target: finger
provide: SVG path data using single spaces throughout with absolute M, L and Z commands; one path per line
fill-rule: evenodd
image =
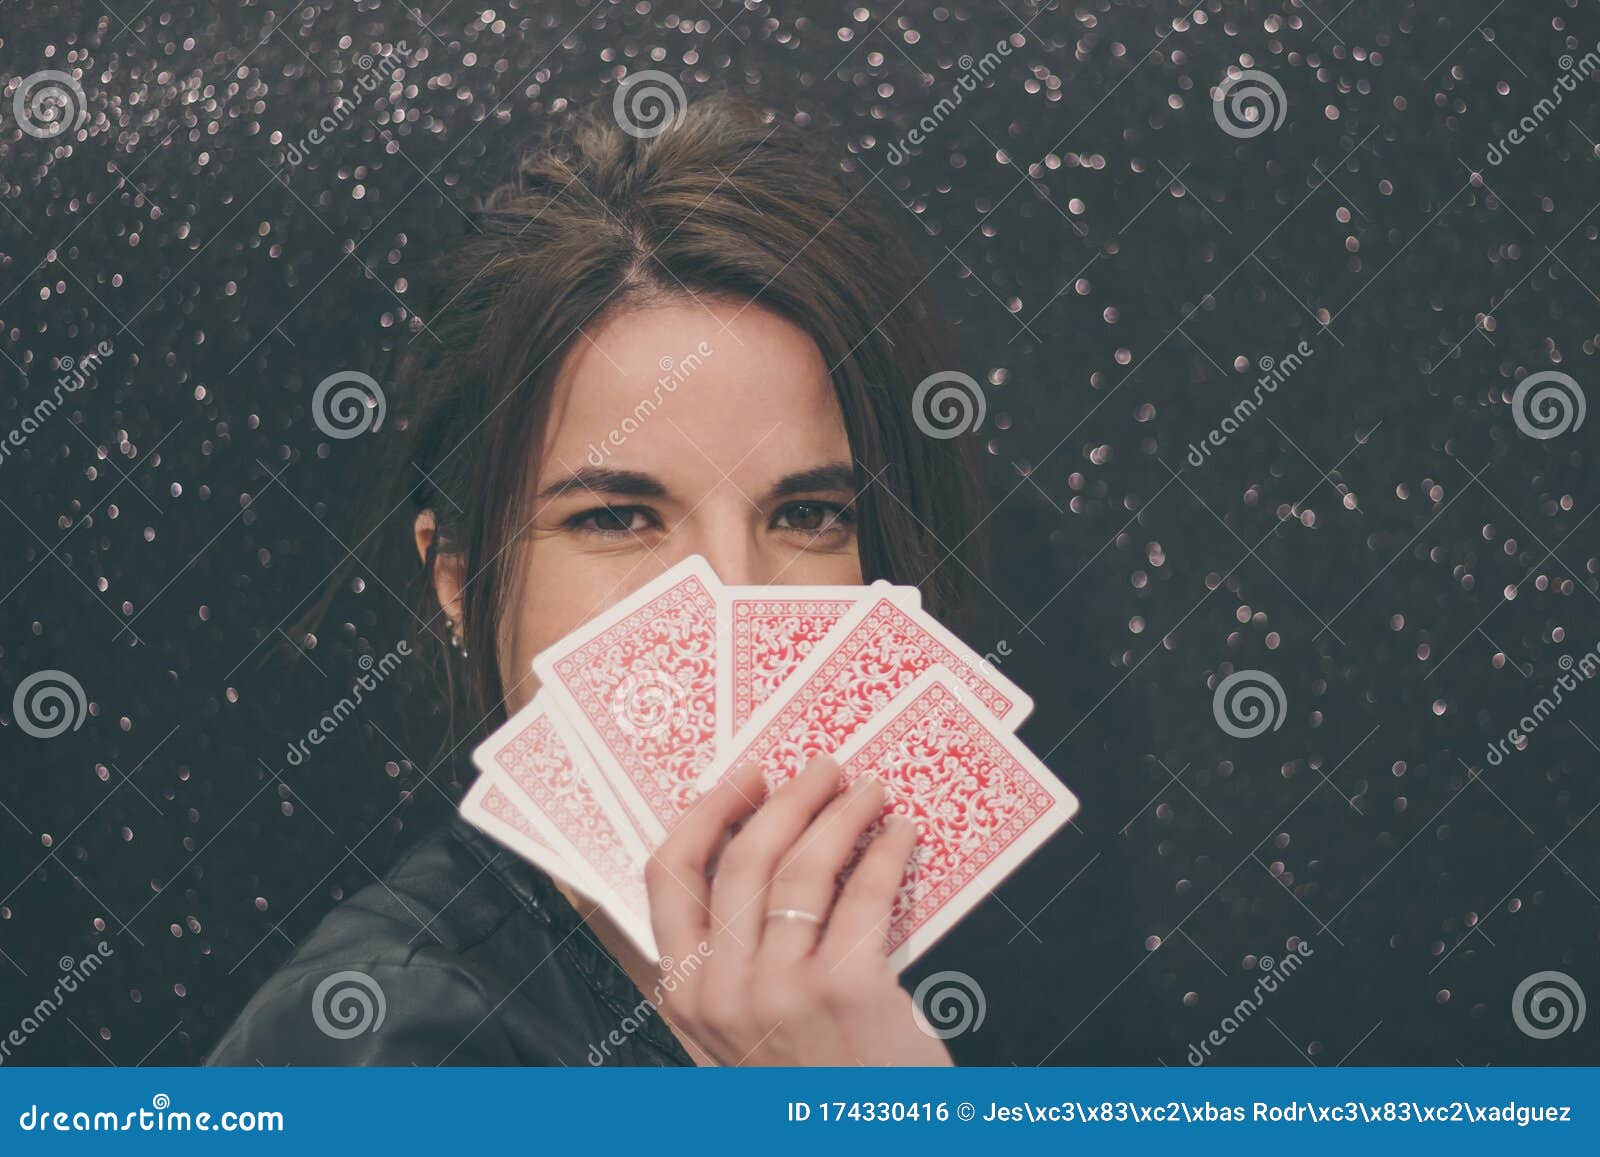
M 883 813 L 885 794 L 875 777 L 863 776 L 822 810 L 779 864 L 766 898 L 766 911 L 793 910 L 814 914 L 825 924 L 835 900 L 839 875 L 849 862 L 861 836 Z M 788 964 L 812 952 L 823 934 L 823 925 L 798 918 L 773 917 L 765 921 L 758 956 L 763 966 Z
M 718 863 L 711 888 L 712 944 L 721 955 L 747 960 L 753 956 L 761 939 L 767 889 L 781 859 L 815 816 L 839 790 L 838 763 L 826 757 L 817 757 L 798 775 L 776 790 L 725 848 Z
M 889 917 L 916 845 L 917 829 L 913 821 L 899 813 L 886 818 L 882 829 L 868 846 L 840 893 L 818 952 L 830 969 L 860 961 L 865 957 L 880 959 L 884 956 Z
M 728 826 L 754 813 L 765 791 L 759 765 L 744 765 L 695 801 L 649 860 L 645 874 L 651 920 L 657 946 L 664 955 L 682 959 L 708 938 L 710 913 L 710 884 L 707 871 L 721 846 Z

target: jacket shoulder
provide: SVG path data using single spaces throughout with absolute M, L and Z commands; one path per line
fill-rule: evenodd
M 510 921 L 539 919 L 449 826 L 421 841 L 381 881 L 368 886 L 334 909 L 253 997 L 207 1058 L 212 1065 L 404 1065 L 540 1063 L 506 1037 L 496 1013 L 512 993 L 473 952 Z

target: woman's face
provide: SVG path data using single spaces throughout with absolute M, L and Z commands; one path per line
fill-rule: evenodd
M 727 584 L 856 584 L 862 581 L 854 519 L 854 472 L 848 439 L 826 365 L 814 341 L 796 326 L 758 306 L 702 298 L 616 316 L 578 339 L 558 375 L 536 483 L 528 499 L 514 588 L 500 630 L 500 667 L 508 714 L 527 704 L 537 689 L 529 665 L 538 652 L 689 555 L 702 554 Z M 448 610 L 461 578 L 440 570 L 440 601 Z

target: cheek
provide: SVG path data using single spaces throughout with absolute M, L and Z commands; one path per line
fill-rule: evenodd
M 653 577 L 661 569 L 647 558 L 643 562 L 629 551 L 610 555 L 583 552 L 561 538 L 539 540 L 527 546 L 521 558 L 499 633 L 499 665 L 508 714 L 529 703 L 539 688 L 530 665 L 537 655 Z
M 598 600 L 606 588 L 598 583 L 592 561 L 568 557 L 558 550 L 530 548 L 518 566 L 518 578 L 508 599 L 500 633 L 499 663 L 508 714 L 529 703 L 539 687 L 531 672 L 531 661 L 543 650 L 564 637 L 602 607 Z

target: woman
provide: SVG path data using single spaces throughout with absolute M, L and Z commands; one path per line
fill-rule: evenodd
M 645 140 L 595 116 L 525 160 L 516 183 L 494 192 L 473 233 L 440 261 L 426 331 L 414 341 L 397 400 L 411 409 L 409 461 L 395 476 L 415 480 L 411 533 L 427 579 L 423 617 L 449 637 L 451 695 L 471 720 L 492 727 L 533 698 L 532 657 L 690 553 L 705 555 L 725 583 L 857 584 L 879 578 L 921 585 L 926 608 L 948 618 L 960 601 L 974 476 L 959 442 L 922 436 L 911 409 L 916 384 L 953 364 L 891 217 L 789 127 L 722 97 L 690 105 L 669 129 Z M 647 880 L 657 942 L 674 965 L 666 974 L 633 951 L 599 910 L 457 821 L 417 846 L 384 879 L 335 910 L 250 1003 L 210 1057 L 217 1064 L 948 1064 L 885 961 L 880 935 L 915 836 L 909 823 L 884 826 L 835 900 L 833 883 L 884 802 L 876 784 L 841 794 L 836 765 L 821 759 L 763 803 L 759 778 L 738 774 L 693 809 L 652 860 Z M 339 1000 L 365 1002 L 378 1026 L 352 1035 L 339 1020 Z M 823 924 L 763 915 L 787 907 L 827 914 Z

